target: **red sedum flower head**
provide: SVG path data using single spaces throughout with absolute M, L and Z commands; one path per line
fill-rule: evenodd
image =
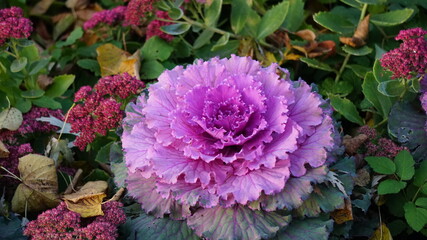
M 22 38 L 28 38 L 33 30 L 32 23 L 29 19 L 23 17 L 23 13 L 21 8 L 15 7 L 10 7 L 12 8 L 0 9 L 0 45 L 4 44 L 8 38 L 14 38 L 18 39 Z

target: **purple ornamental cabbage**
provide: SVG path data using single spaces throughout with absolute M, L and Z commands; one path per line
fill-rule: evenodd
M 200 236 L 217 239 L 232 231 L 235 237 L 257 239 L 271 236 L 287 223 L 278 214 L 268 213 L 277 209 L 298 207 L 312 190 L 310 182 L 320 180 L 326 173 L 324 167 L 328 152 L 333 146 L 333 124 L 328 112 L 320 106 L 325 102 L 302 80 L 292 82 L 289 78 L 289 72 L 274 64 L 266 68 L 261 67 L 260 63 L 247 57 L 232 56 L 229 60 L 214 58 L 208 61 L 199 60 L 185 68 L 181 66 L 166 71 L 158 78 L 158 82 L 150 86 L 148 100 L 143 94 L 135 104 L 130 104 L 127 109 L 122 139 L 128 173 L 127 181 L 129 194 L 137 199 L 145 211 L 159 217 L 169 214 L 172 219 L 187 219 L 187 223 Z M 245 226 L 234 219 L 246 221 L 249 226 Z M 279 75 L 280 71 L 286 76 L 284 80 Z M 261 207 L 268 212 L 260 212 Z

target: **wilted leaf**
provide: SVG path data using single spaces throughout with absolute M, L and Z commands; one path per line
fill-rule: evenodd
M 31 9 L 30 14 L 31 15 L 41 15 L 45 13 L 49 8 L 54 1 L 55 0 L 41 0 Z
M 55 207 L 59 202 L 57 198 L 58 183 L 55 165 L 53 160 L 44 156 L 33 154 L 29 154 L 19 159 L 18 169 L 22 180 L 22 182 L 18 187 L 12 200 L 12 211 L 20 213 L 24 213 L 26 209 L 30 212 L 35 211 L 41 211 L 50 208 Z
M 105 191 L 108 187 L 107 182 L 103 181 L 93 181 L 91 182 L 87 182 L 81 189 L 74 193 L 65 195 L 63 197 L 67 205 L 67 208 L 71 211 L 79 213 L 83 218 L 96 216 L 103 215 L 103 212 L 101 206 L 103 198 L 106 197 Z
M 345 199 L 345 203 L 344 208 L 340 209 L 337 209 L 333 212 L 331 214 L 332 217 L 337 224 L 341 224 L 346 222 L 349 221 L 353 220 L 353 217 L 351 200 L 347 199 Z
M 343 142 L 342 142 L 345 148 L 345 150 L 348 154 L 352 155 L 356 153 L 360 147 L 368 138 L 368 136 L 364 134 L 359 134 L 358 136 L 352 137 L 348 135 L 344 136 L 343 138 Z
M 10 152 L 8 150 L 1 140 L 0 141 L 0 158 L 6 158 L 8 157 Z
M 370 239 L 371 240 L 391 240 L 393 239 L 389 229 L 387 227 L 384 223 L 379 227 L 378 227 L 376 231 L 374 233 Z
M 117 47 L 112 44 L 108 43 L 100 46 L 96 49 L 97 55 L 98 53 L 97 59 L 101 69 L 101 76 L 106 76 L 118 74 L 126 72 L 135 77 L 139 79 L 139 70 L 140 64 L 139 53 L 138 51 L 131 55 L 127 52 Z
M 314 41 L 316 37 L 315 33 L 312 31 L 308 29 L 303 29 L 305 30 L 301 30 L 295 33 L 298 36 L 303 39 L 307 41 Z
M 7 129 L 13 131 L 17 130 L 19 128 L 22 123 L 23 119 L 22 112 L 17 109 L 12 107 L 12 108 L 7 109 L 3 110 L 0 114 L 0 129 Z
M 353 36 L 353 37 L 358 38 L 364 40 L 366 40 L 368 36 L 369 29 L 369 25 L 370 15 L 367 15 L 358 25 L 356 30 Z

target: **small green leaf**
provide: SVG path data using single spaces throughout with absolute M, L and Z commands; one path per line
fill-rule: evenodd
M 342 34 L 349 34 L 353 33 L 353 32 L 356 27 L 355 25 L 346 19 L 346 18 L 331 12 L 319 12 L 315 14 L 314 14 L 313 18 L 315 22 L 328 29 L 334 32 L 336 32 Z
M 176 20 L 180 19 L 183 15 L 183 13 L 182 9 L 178 7 L 174 7 L 174 8 L 169 9 L 168 14 L 171 19 Z
M 159 36 L 154 36 L 146 41 L 141 49 L 141 53 L 142 59 L 149 60 L 157 60 L 164 61 L 168 59 L 172 53 L 174 49 L 171 45 L 164 40 L 158 37 Z
M 46 96 L 42 96 L 42 97 L 35 99 L 31 99 L 32 103 L 37 106 L 45 108 L 55 109 L 59 109 L 62 107 L 61 103 L 58 102 L 51 98 Z
M 229 40 L 230 35 L 231 34 L 227 33 L 223 35 L 216 43 L 211 49 L 212 51 L 216 51 L 227 44 Z
M 74 14 L 68 13 L 70 14 L 67 14 L 54 26 L 53 35 L 54 40 L 56 40 L 74 23 L 75 19 L 73 15 Z
M 417 199 L 415 203 L 417 206 L 422 207 L 427 209 L 427 198 L 425 197 L 421 197 Z
M 29 90 L 21 92 L 21 97 L 26 98 L 33 99 L 38 98 L 44 95 L 45 93 L 46 92 L 40 89 L 31 89 L 33 90 Z
M 57 97 L 62 96 L 65 92 L 71 85 L 74 81 L 75 80 L 75 76 L 73 75 L 61 75 L 54 77 L 53 82 L 53 83 L 47 90 L 45 94 L 46 96 L 53 97 Z
M 346 45 L 342 47 L 343 51 L 349 54 L 357 56 L 362 56 L 370 54 L 372 52 L 372 48 L 368 47 L 369 46 L 364 46 L 360 48 L 354 48 L 347 45 Z
M 198 37 L 195 41 L 192 48 L 197 49 L 211 42 L 210 41 L 210 40 L 214 34 L 215 33 L 207 29 L 205 29 Z
M 246 0 L 232 0 L 231 7 L 232 7 L 231 12 L 231 20 L 230 18 L 232 30 L 237 34 L 238 33 L 243 29 L 249 16 L 249 12 L 251 9 Z
M 191 25 L 187 23 L 178 23 L 176 24 L 169 25 L 165 26 L 162 26 L 160 29 L 164 32 L 171 35 L 178 35 L 182 34 L 186 32 L 190 29 Z
M 207 26 L 216 26 L 216 24 L 220 15 L 222 6 L 222 0 L 213 0 L 210 5 L 206 4 L 205 5 L 205 22 Z
M 262 39 L 266 37 L 271 34 L 279 28 L 285 19 L 289 8 L 289 2 L 285 1 L 282 2 L 278 4 L 279 5 L 274 6 L 266 12 L 262 18 L 257 30 L 257 39 Z
M 404 206 L 405 216 L 405 218 L 410 227 L 417 232 L 421 230 L 427 222 L 427 210 L 423 208 L 417 208 L 414 203 L 410 202 L 406 202 Z
M 82 37 L 84 33 L 82 28 L 80 27 L 78 27 L 74 29 L 67 38 L 66 41 L 61 41 L 56 43 L 57 48 L 61 48 L 65 46 L 69 46 L 73 44 Z
M 289 4 L 289 8 L 285 19 L 283 22 L 281 27 L 282 27 L 289 31 L 297 31 L 303 22 L 305 17 L 304 16 L 304 1 L 302 0 L 288 0 Z
M 95 158 L 95 161 L 101 163 L 109 163 L 110 152 L 111 146 L 114 142 L 111 142 L 105 145 L 106 146 L 101 147 L 97 154 Z
M 95 75 L 100 76 L 101 73 L 100 68 L 98 61 L 97 61 L 93 59 L 81 59 L 77 61 L 77 65 L 84 69 L 91 71 L 95 74 Z
M 377 89 L 379 90 L 377 91 L 384 95 L 390 97 L 397 97 L 401 95 L 405 90 L 405 86 L 403 82 L 404 81 L 396 80 L 387 80 L 389 81 L 380 82 Z
M 383 118 L 387 118 L 390 112 L 391 107 L 393 106 L 393 102 L 396 100 L 379 93 L 378 90 L 378 86 L 379 84 L 376 80 L 372 72 L 368 72 L 366 75 L 362 85 L 362 91 L 365 96 L 366 99 L 375 107 Z
M 36 61 L 40 59 L 39 50 L 35 45 L 36 44 L 31 44 L 31 45 L 24 47 L 20 50 L 20 56 L 22 57 L 26 57 L 28 61 L 28 62 L 32 62 Z
M 379 83 L 391 80 L 392 72 L 384 70 L 381 65 L 380 61 L 378 59 L 374 61 L 373 73 L 375 78 L 378 82 Z
M 10 71 L 16 73 L 14 72 L 18 72 L 24 69 L 26 66 L 28 62 L 28 59 L 25 57 L 21 57 L 19 58 L 14 60 L 10 66 Z
M 383 4 L 387 2 L 387 0 L 355 0 L 358 2 L 362 4 L 367 4 L 374 5 Z
M 414 161 L 412 155 L 406 150 L 400 151 L 394 160 L 396 167 L 396 173 L 401 179 L 402 180 L 409 180 L 413 177 L 415 172 L 414 167 L 415 162 Z
M 38 73 L 49 64 L 50 60 L 50 58 L 45 58 L 47 59 L 42 59 L 32 64 L 31 64 L 30 68 L 29 75 L 34 75 Z
M 305 63 L 310 67 L 326 71 L 332 72 L 336 72 L 335 70 L 325 63 L 319 61 L 315 59 L 308 58 L 302 57 L 304 58 L 300 58 L 300 62 L 301 61 Z
M 165 68 L 161 63 L 156 60 L 150 60 L 146 61 L 143 61 L 141 65 L 141 69 L 142 75 L 140 76 L 144 79 L 156 79 L 165 69 Z
M 350 69 L 360 78 L 365 78 L 366 74 L 370 71 L 371 68 L 360 65 L 354 64 L 349 64 L 345 67 Z
M 392 179 L 388 179 L 381 182 L 380 183 L 378 187 L 378 194 L 382 195 L 389 194 L 393 194 L 397 193 L 401 190 L 406 187 L 406 182 L 402 182 Z
M 364 125 L 363 119 L 360 116 L 355 105 L 349 100 L 345 98 L 342 98 L 338 96 L 334 95 L 330 95 L 331 104 L 334 109 L 341 114 L 347 119 L 352 122 L 356 123 L 360 125 Z
M 370 19 L 371 22 L 379 26 L 395 26 L 403 23 L 408 20 L 411 16 L 413 14 L 414 10 L 409 8 L 405 8 L 405 9 L 391 11 L 386 13 L 372 15 Z
M 396 167 L 394 162 L 390 159 L 386 157 L 366 157 L 365 159 L 368 163 L 371 168 L 376 172 L 382 174 L 388 174 L 386 175 L 394 174 L 396 171 Z
M 427 182 L 427 161 L 422 161 L 419 167 L 416 169 L 414 177 L 414 182 L 413 182 L 415 186 L 420 187 L 425 183 Z

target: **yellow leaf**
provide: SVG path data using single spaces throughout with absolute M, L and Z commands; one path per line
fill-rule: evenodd
M 374 233 L 371 237 L 370 240 L 391 240 L 393 239 L 389 230 L 385 224 L 383 223 Z
M 103 215 L 102 209 L 101 207 L 103 198 L 107 195 L 104 193 L 108 187 L 107 182 L 103 181 L 92 181 L 87 183 L 78 191 L 74 193 L 65 195 L 63 197 L 67 205 L 67 208 L 71 211 L 79 213 L 83 218 L 96 216 Z
M 47 157 L 35 154 L 29 154 L 19 159 L 18 170 L 19 170 L 22 181 L 15 192 L 12 201 L 12 211 L 24 214 L 26 207 L 29 212 L 46 210 L 44 209 L 55 207 L 60 201 L 57 199 L 58 183 L 55 165 L 54 161 Z
M 304 56 L 296 54 L 290 53 L 286 55 L 285 58 L 287 60 L 297 60 L 302 57 L 304 57 Z
M 8 109 L 3 110 L 0 114 L 0 129 L 7 129 L 13 131 L 17 130 L 20 126 L 22 124 L 23 118 L 21 111 L 13 107 Z
M 114 75 L 126 72 L 135 77 L 140 79 L 139 73 L 140 63 L 139 54 L 139 50 L 132 55 L 125 51 L 117 47 L 112 44 L 108 43 L 100 46 L 96 49 L 97 55 L 98 53 L 97 59 L 100 66 L 101 72 L 101 76 L 103 77 L 111 75 Z

